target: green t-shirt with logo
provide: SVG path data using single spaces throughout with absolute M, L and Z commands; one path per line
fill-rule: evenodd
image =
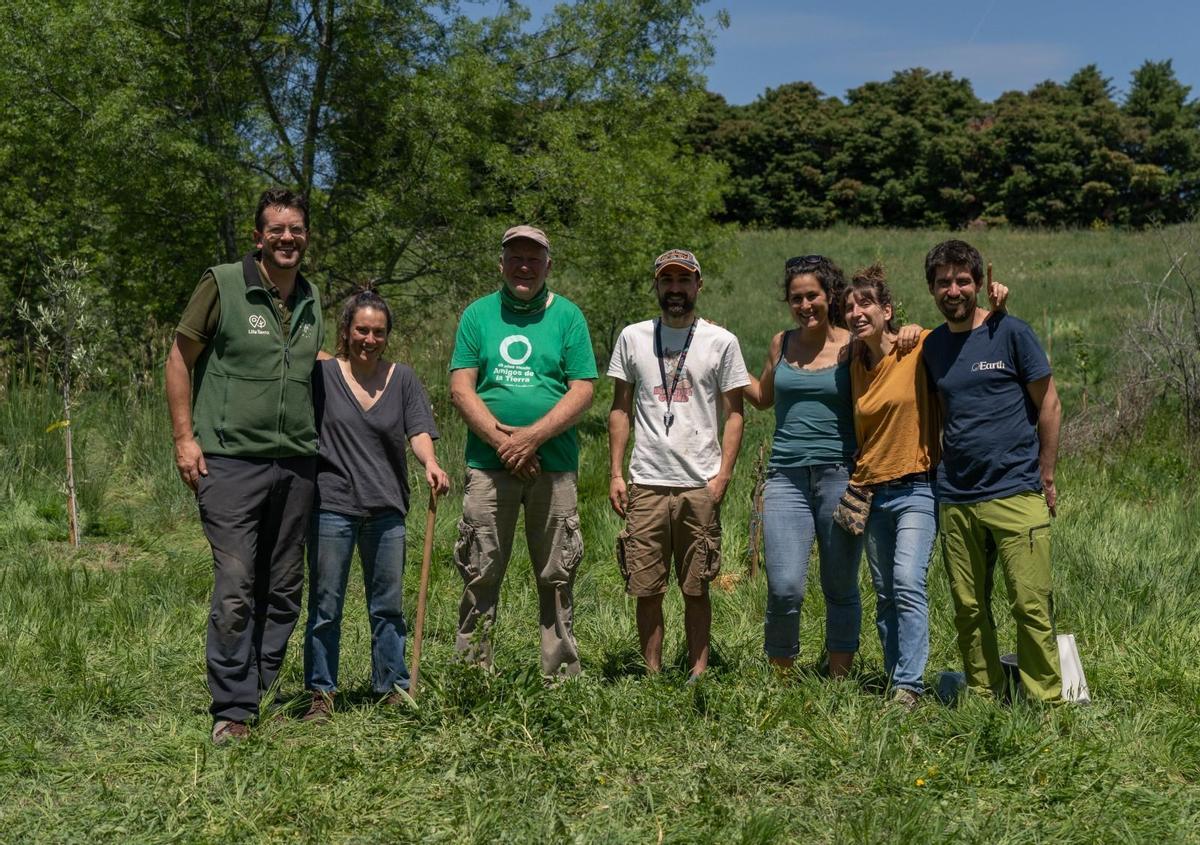
M 499 291 L 470 303 L 460 319 L 449 369 L 477 368 L 476 392 L 499 422 L 514 426 L 530 425 L 545 415 L 566 393 L 569 380 L 596 379 L 597 371 L 587 324 L 578 306 L 563 297 L 553 293 L 547 307 L 532 315 L 518 315 L 502 307 Z M 537 451 L 542 471 L 577 471 L 579 451 L 575 427 L 543 443 Z M 469 467 L 480 469 L 504 469 L 504 465 L 493 448 L 469 430 L 465 454 Z

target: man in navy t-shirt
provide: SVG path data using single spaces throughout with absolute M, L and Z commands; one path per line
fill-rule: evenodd
M 990 606 L 993 566 L 1000 561 L 1017 627 L 1017 654 L 1022 686 L 1031 696 L 1044 701 L 1061 701 L 1062 683 L 1053 619 L 1050 562 L 1050 517 L 1055 513 L 1056 493 L 1054 480 L 1061 410 L 1049 363 L 1031 327 L 1006 313 L 985 310 L 976 304 L 983 277 L 981 253 L 963 241 L 949 240 L 935 246 L 926 256 L 925 269 L 929 289 L 947 322 L 932 331 L 924 346 L 924 361 L 940 398 L 943 415 L 943 454 L 936 479 L 943 550 L 955 606 L 955 623 L 968 684 L 974 692 L 1002 695 L 1005 683 Z

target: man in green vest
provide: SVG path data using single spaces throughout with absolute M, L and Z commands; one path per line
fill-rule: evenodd
M 509 561 L 519 511 L 524 508 L 526 538 L 538 589 L 542 672 L 548 677 L 577 674 L 581 667 L 573 631 L 572 589 L 583 546 L 575 495 L 579 453 L 575 424 L 591 403 L 597 373 L 587 324 L 577 305 L 550 291 L 545 283 L 551 267 L 549 239 L 541 230 L 525 224 L 511 228 L 502 236 L 500 270 L 503 282 L 497 291 L 470 303 L 461 316 L 450 366 L 450 398 L 469 428 L 466 447 L 467 478 L 455 560 L 464 581 L 456 646 L 469 660 L 491 664 L 490 629 L 496 618 L 500 586 Z
M 283 661 L 288 639 L 297 621 L 303 588 L 303 545 L 313 500 L 317 446 L 310 383 L 313 363 L 322 341 L 322 316 L 317 292 L 298 271 L 309 238 L 307 198 L 276 187 L 263 193 L 257 208 L 254 237 L 258 249 L 238 262 L 212 267 L 203 274 L 180 321 L 166 365 L 166 392 L 173 428 L 177 468 L 183 481 L 196 493 L 202 524 L 214 556 L 214 586 L 207 632 L 206 657 L 215 745 L 249 735 L 248 722 L 258 714 L 260 694 L 273 684 Z

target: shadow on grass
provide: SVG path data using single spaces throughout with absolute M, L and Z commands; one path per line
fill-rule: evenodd
M 730 665 L 714 642 L 710 647 L 708 666 L 705 674 L 709 676 L 722 674 Z M 664 661 L 664 667 L 670 667 L 686 675 L 690 673 L 691 665 L 686 650 L 680 650 L 671 662 Z
M 307 712 L 312 699 L 312 693 L 308 690 L 301 690 L 294 693 L 277 696 L 273 703 L 263 710 L 263 715 L 268 719 L 285 722 L 300 721 Z M 387 694 L 381 694 L 374 691 L 368 686 L 339 690 L 335 697 L 335 713 L 342 713 L 365 710 L 372 710 L 384 705 Z
M 844 682 L 856 686 L 864 694 L 877 697 L 885 697 L 889 689 L 887 675 L 876 665 L 866 665 L 856 662 Z M 814 681 L 819 682 L 840 682 L 830 675 L 827 658 L 823 656 L 813 663 L 797 663 L 791 671 L 796 682 Z
M 882 670 L 873 666 L 857 667 L 852 670 L 850 677 L 852 681 L 856 682 L 864 694 L 883 697 L 888 693 L 889 689 L 888 677 Z
M 600 676 L 608 683 L 624 678 L 642 678 L 650 675 L 640 652 L 635 644 L 629 643 L 603 654 L 599 669 Z M 691 667 L 686 649 L 680 649 L 672 659 L 664 660 L 663 673 L 677 673 L 687 678 Z M 717 648 L 711 646 L 707 674 L 719 674 L 729 665 Z
M 635 645 L 628 643 L 614 650 L 605 652 L 600 663 L 599 672 L 604 681 L 611 682 L 627 677 L 644 677 L 648 675 L 648 671 L 641 654 Z

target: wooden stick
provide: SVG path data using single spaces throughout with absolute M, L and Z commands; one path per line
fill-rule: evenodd
M 763 530 L 762 520 L 763 516 L 763 491 L 765 480 L 764 454 L 765 444 L 760 444 L 756 463 L 754 467 L 755 483 L 752 493 L 752 517 L 750 523 L 749 540 L 750 550 L 749 573 L 751 578 L 755 578 L 758 574 L 760 556 L 759 545 L 761 541 Z
M 428 587 L 431 565 L 437 502 L 436 490 L 431 489 L 429 495 L 420 580 L 419 585 L 417 613 L 414 632 L 413 661 L 409 689 L 409 696 L 416 697 L 418 690 L 420 663 L 423 639 L 423 633 Z

